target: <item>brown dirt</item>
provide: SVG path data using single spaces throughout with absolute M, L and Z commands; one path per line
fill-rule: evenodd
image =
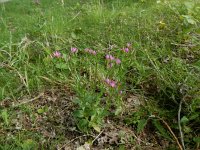
M 156 137 L 148 128 L 144 130 L 145 131 L 137 135 L 133 126 L 129 125 L 128 127 L 123 121 L 124 117 L 123 114 L 126 115 L 130 113 L 130 111 L 135 111 L 144 103 L 139 101 L 141 98 L 137 95 L 129 95 L 126 99 L 124 103 L 125 110 L 128 110 L 128 112 L 123 112 L 122 116 L 118 117 L 109 117 L 105 119 L 105 123 L 100 134 L 94 131 L 89 134 L 85 134 L 79 131 L 76 126 L 75 121 L 73 118 L 72 113 L 76 107 L 73 102 L 75 94 L 65 87 L 58 87 L 46 90 L 41 94 L 35 96 L 36 98 L 25 97 L 15 103 L 10 100 L 5 100 L 1 102 L 0 107 L 12 109 L 14 115 L 10 117 L 10 127 L 6 129 L 3 127 L 0 128 L 0 136 L 5 137 L 9 134 L 16 135 L 22 131 L 29 131 L 42 136 L 44 140 L 36 141 L 41 145 L 47 149 L 60 149 L 67 150 L 80 149 L 78 150 L 87 149 L 92 149 L 96 150 L 107 149 L 117 149 L 121 148 L 133 150 L 136 149 L 146 149 L 157 150 L 162 149 L 168 145 L 169 143 L 166 141 L 158 139 Z M 29 108 L 29 111 L 26 111 L 25 107 Z

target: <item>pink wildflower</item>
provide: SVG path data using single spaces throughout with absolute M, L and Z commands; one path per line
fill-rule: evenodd
M 116 64 L 120 64 L 121 62 L 121 60 L 117 58 L 116 60 L 115 58 Z
M 105 78 L 105 82 L 111 87 L 115 88 L 117 85 L 116 81 L 112 80 L 111 80 L 107 78 L 106 80 Z
M 94 55 L 96 55 L 96 51 L 93 50 L 92 53 Z
M 122 48 L 122 52 L 123 51 L 127 53 L 129 52 L 129 48 L 127 46 L 126 48 Z
M 115 86 L 116 88 L 116 82 L 112 80 L 110 83 L 110 86 L 114 88 Z
M 107 78 L 106 80 L 105 78 L 105 82 L 108 84 L 110 84 L 111 80 Z
M 110 57 L 111 56 L 107 54 L 105 57 L 108 61 Z
M 95 51 L 91 49 L 87 48 L 86 47 L 85 52 L 89 53 L 93 55 L 96 55 L 96 51 Z
M 71 52 L 74 53 L 78 52 L 78 49 L 74 47 L 71 47 Z
M 106 57 L 107 60 L 114 60 L 115 58 L 111 55 L 107 54 Z
M 110 60 L 114 60 L 115 59 L 111 54 L 110 56 Z
M 96 51 L 95 51 L 91 49 L 90 49 L 87 51 L 91 54 L 96 55 Z
M 60 58 L 61 57 L 61 53 L 59 51 L 55 51 L 53 54 L 53 57 Z
M 94 50 L 90 49 L 88 51 L 89 53 L 93 53 L 91 52 Z
M 129 48 L 125 48 L 124 50 L 127 54 L 129 52 Z

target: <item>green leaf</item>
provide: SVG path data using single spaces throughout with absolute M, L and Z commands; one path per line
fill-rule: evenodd
M 31 139 L 28 139 L 24 141 L 22 145 L 23 150 L 31 150 L 36 148 L 36 146 L 35 142 Z
M 77 37 L 75 33 L 73 31 L 71 34 L 72 39 L 77 39 Z
M 73 113 L 75 117 L 82 118 L 84 117 L 84 111 L 82 110 L 75 110 L 77 111 L 73 111 L 75 112 Z
M 185 124 L 190 121 L 189 120 L 186 116 L 183 116 L 180 121 L 182 124 Z
M 89 123 L 88 120 L 84 119 L 80 119 L 77 125 L 78 127 L 81 131 L 86 132 L 88 131 L 88 127 Z
M 200 143 L 200 137 L 194 137 L 193 140 L 194 142 L 199 143 Z
M 160 123 L 158 120 L 153 120 L 153 123 L 154 125 L 161 135 L 162 136 L 169 140 L 171 140 L 171 139 L 168 133 L 165 129 Z
M 63 55 L 64 60 L 68 61 L 67 60 L 67 56 L 68 55 L 64 54 Z
M 195 5 L 195 3 L 193 2 L 184 2 L 184 4 L 188 10 L 189 11 L 193 9 Z
M 64 63 L 58 63 L 57 65 L 56 63 L 56 68 L 61 69 L 68 69 L 68 65 Z
M 6 125 L 7 127 L 9 123 L 8 119 L 9 117 L 7 110 L 5 108 L 3 111 L 2 109 L 1 116 L 3 120 Z
M 115 114 L 116 116 L 120 114 L 122 111 L 122 107 L 121 106 L 117 108 L 115 112 Z
M 125 145 L 120 145 L 119 148 L 119 150 L 126 150 Z
M 199 114 L 195 114 L 191 116 L 190 115 L 189 120 L 193 120 L 199 117 Z
M 100 132 L 101 130 L 100 126 L 99 126 L 96 124 L 92 124 L 92 127 L 96 130 L 94 131 Z
M 182 15 L 189 24 L 195 25 L 196 23 L 196 21 L 192 16 L 188 15 Z
M 191 128 L 187 126 L 183 126 L 183 129 L 185 133 L 189 133 L 193 131 L 192 130 Z
M 138 133 L 142 131 L 146 125 L 147 124 L 147 120 L 146 119 L 142 119 L 138 121 L 137 132 Z
M 198 61 L 197 61 L 194 63 L 193 64 L 194 66 L 200 69 L 200 60 Z
M 40 108 L 36 111 L 40 114 L 41 114 L 45 112 L 43 108 Z

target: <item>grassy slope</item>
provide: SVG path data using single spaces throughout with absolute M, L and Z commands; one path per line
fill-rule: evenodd
M 121 0 L 111 1 L 92 1 L 83 2 L 66 0 L 63 6 L 60 1 L 51 0 L 43 0 L 40 5 L 35 5 L 31 2 L 26 0 L 20 1 L 14 0 L 5 4 L 1 4 L 0 15 L 1 19 L 0 26 L 0 58 L 1 62 L 0 75 L 0 99 L 4 99 L 8 97 L 15 100 L 19 97 L 41 90 L 48 86 L 58 82 L 64 85 L 69 85 L 80 98 L 86 91 L 87 95 L 93 95 L 95 98 L 102 95 L 95 92 L 96 88 L 105 93 L 105 85 L 101 82 L 107 77 L 117 80 L 120 84 L 120 89 L 125 93 L 122 97 L 112 91 L 108 91 L 114 96 L 118 97 L 117 106 L 121 105 L 121 98 L 125 98 L 128 94 L 134 94 L 139 93 L 152 100 L 147 108 L 149 115 L 154 112 L 158 113 L 160 117 L 174 119 L 176 119 L 179 103 L 181 99 L 186 98 L 184 105 L 183 115 L 188 118 L 194 115 L 198 116 L 199 86 L 200 88 L 199 51 L 199 21 L 199 12 L 198 10 L 191 14 L 196 18 L 196 25 L 188 24 L 181 15 L 187 15 L 190 13 L 183 4 L 178 5 L 173 1 L 166 4 L 162 2 L 158 4 L 154 1 L 143 2 L 129 0 L 125 1 Z M 115 66 L 111 69 L 107 69 L 104 57 L 107 52 L 121 59 L 122 63 L 120 66 Z M 60 60 L 53 60 L 48 56 L 57 49 L 68 56 L 64 61 Z M 85 48 L 91 48 L 97 51 L 97 56 L 93 57 L 88 55 L 83 52 Z M 123 53 L 120 49 L 125 46 L 128 42 L 132 43 L 132 48 L 129 53 Z M 75 57 L 70 54 L 70 47 L 78 47 L 79 52 Z M 196 119 L 196 121 L 189 122 L 187 128 L 190 124 L 198 124 L 200 120 Z M 106 49 L 111 45 L 115 45 L 114 49 L 110 51 Z M 62 64 L 65 63 L 65 67 L 60 69 L 56 64 Z M 194 135 L 200 130 L 194 126 Z M 150 105 L 158 105 L 160 109 L 152 107 Z M 188 143 L 190 143 L 190 132 L 188 132 Z M 89 75 L 82 75 L 82 72 L 89 74 Z M 13 113 L 11 108 L 9 114 Z M 139 116 L 146 119 L 146 116 Z M 98 105 L 96 109 L 102 106 Z M 87 90 L 83 90 L 86 86 Z M 44 80 L 44 77 L 49 80 Z

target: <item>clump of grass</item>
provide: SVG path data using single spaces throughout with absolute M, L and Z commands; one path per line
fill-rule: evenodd
M 123 100 L 130 94 L 142 94 L 149 100 L 144 109 L 148 114 L 138 112 L 132 117 L 123 120 L 129 120 L 129 124 L 133 124 L 139 128 L 138 131 L 142 131 L 146 124 L 152 114 L 158 114 L 158 117 L 165 119 L 174 130 L 177 131 L 177 122 L 179 121 L 184 128 L 186 146 L 190 147 L 194 141 L 198 146 L 198 135 L 191 141 L 191 136 L 198 134 L 199 129 L 196 128 L 199 122 L 199 89 L 200 85 L 199 54 L 198 50 L 200 46 L 198 42 L 199 38 L 198 30 L 199 24 L 199 13 L 197 10 L 198 2 L 194 2 L 184 3 L 177 0 L 168 2 L 142 1 L 135 2 L 131 1 L 91 1 L 85 2 L 71 1 L 63 5 L 59 2 L 53 1 L 49 2 L 45 1 L 39 5 L 34 5 L 27 1 L 17 1 L 17 0 L 1 6 L 0 16 L 2 21 L 0 25 L 1 36 L 0 49 L 1 68 L 0 69 L 0 99 L 10 98 L 15 99 L 21 96 L 42 90 L 50 85 L 43 79 L 47 79 L 52 83 L 59 83 L 65 85 L 69 85 L 77 97 L 76 103 L 79 108 L 74 113 L 77 123 L 78 128 L 85 132 L 89 132 L 91 127 L 100 132 L 105 116 L 114 115 L 119 115 L 123 110 Z M 154 127 L 166 138 L 167 136 L 163 134 L 164 128 L 155 118 L 154 122 Z M 181 113 L 181 119 L 176 120 L 180 102 L 183 102 L 183 107 Z M 169 123 L 175 119 L 176 123 Z M 179 6 L 175 2 L 180 2 Z

